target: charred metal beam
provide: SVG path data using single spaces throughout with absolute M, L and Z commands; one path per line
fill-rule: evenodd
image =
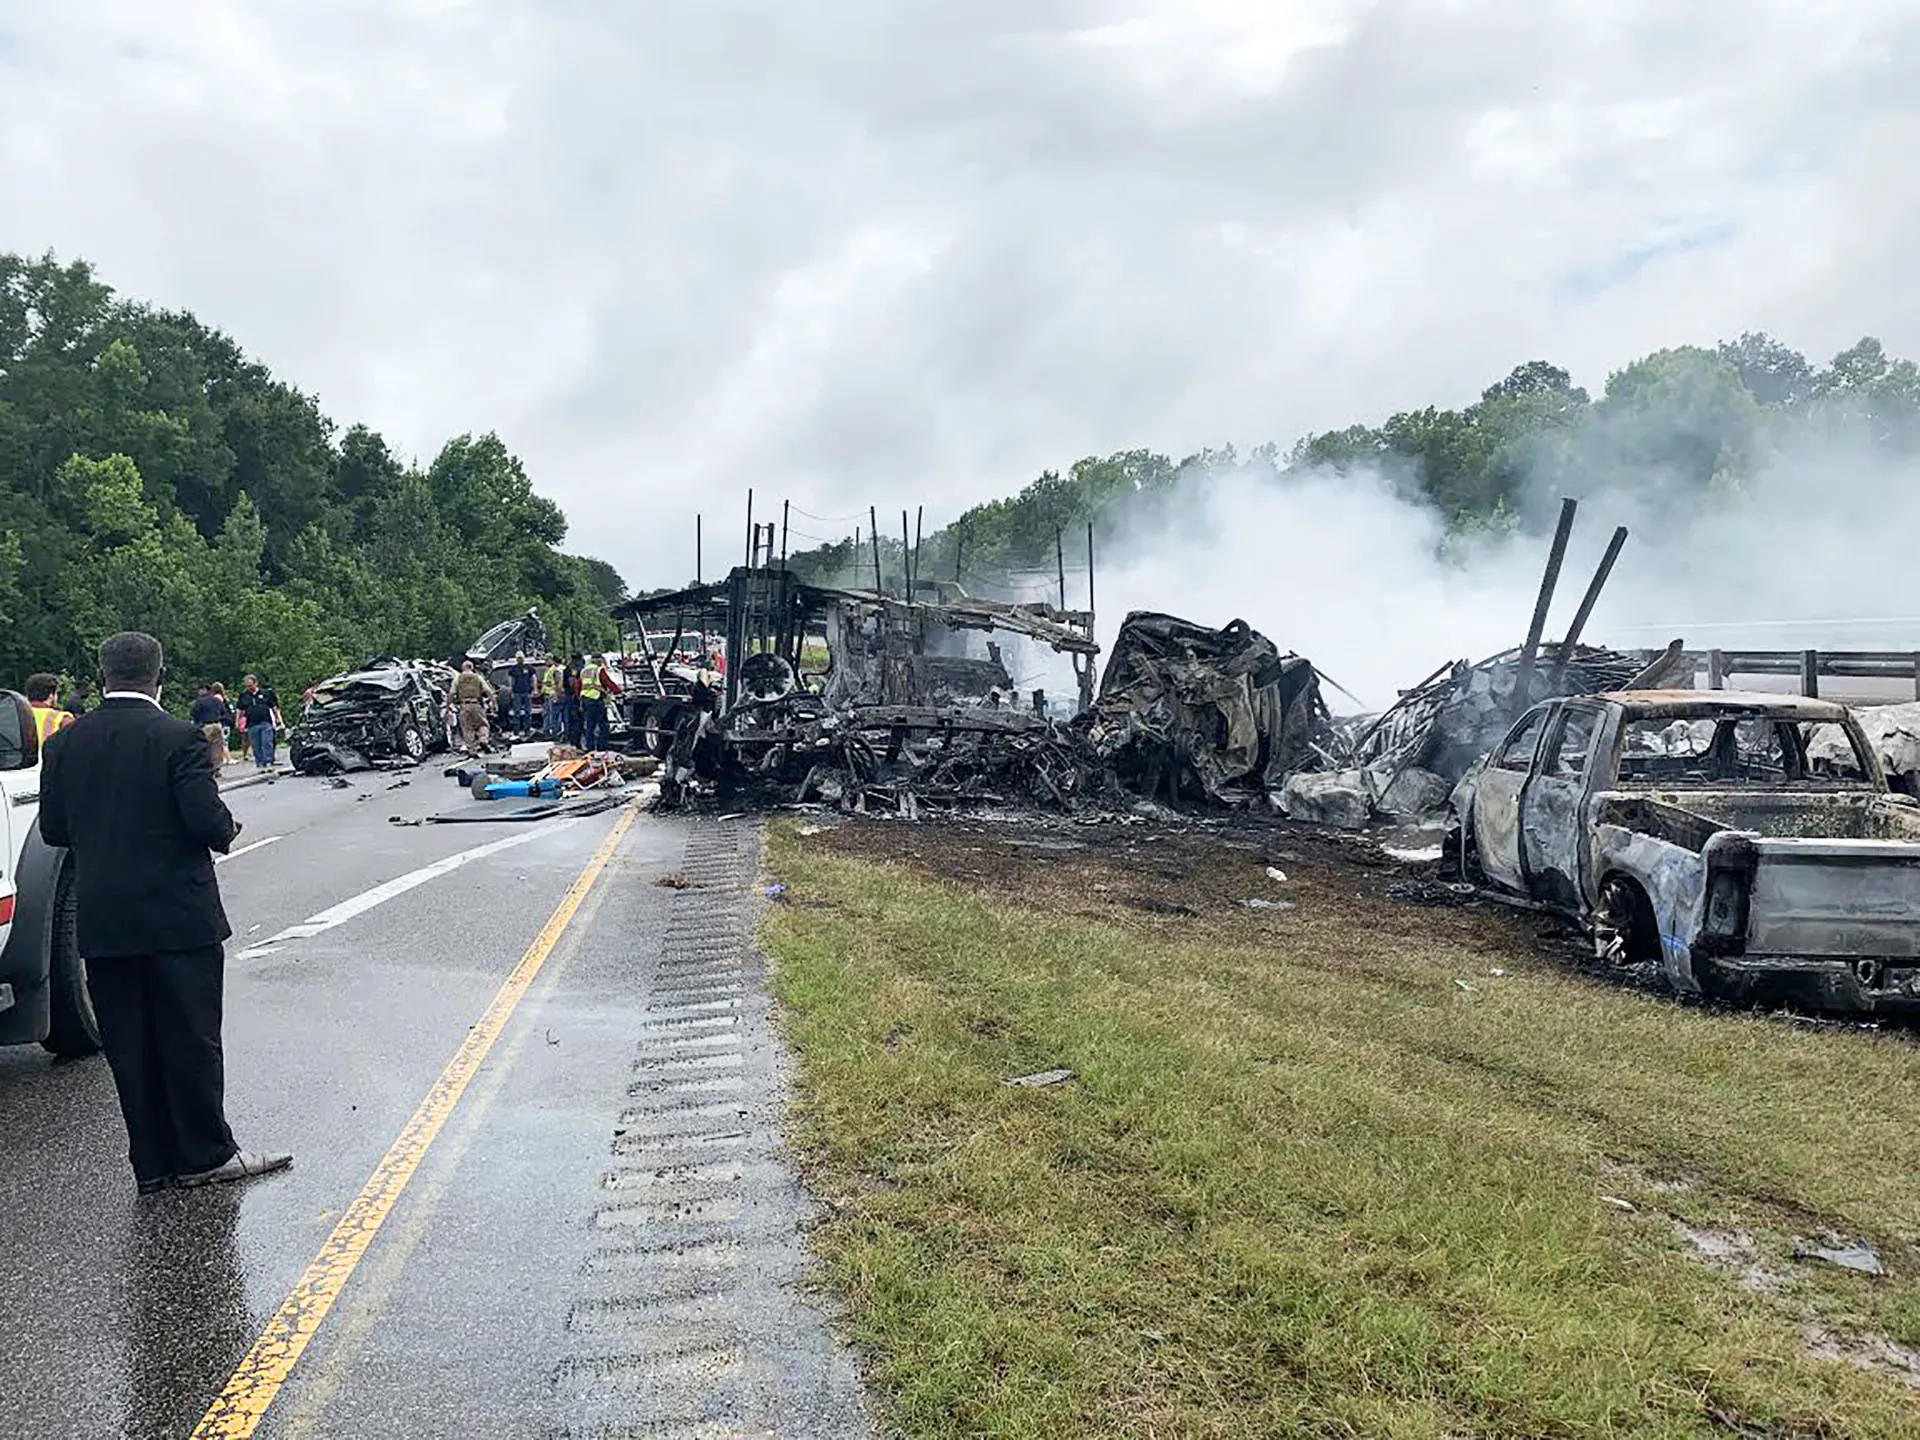
M 1558 656 L 1551 674 L 1550 689 L 1556 693 L 1563 675 L 1629 535 L 1628 527 L 1620 526 L 1616 530 L 1559 648 Z
M 1564 499 L 1526 641 L 1519 659 L 1510 713 L 1517 716 L 1530 706 L 1531 682 L 1538 650 L 1563 562 L 1578 506 L 1577 500 L 1570 497 Z

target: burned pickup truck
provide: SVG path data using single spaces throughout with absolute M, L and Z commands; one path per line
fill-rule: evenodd
M 1465 880 L 1577 919 L 1589 926 L 1597 956 L 1606 963 L 1656 965 L 1679 993 L 1858 1012 L 1920 1012 L 1920 804 L 1890 792 L 1878 759 L 1851 714 L 1841 705 L 1798 697 L 1730 692 L 1629 691 L 1548 701 L 1527 712 L 1489 756 L 1465 775 L 1452 795 L 1449 848 Z
M 384 763 L 413 763 L 449 745 L 447 706 L 455 673 L 448 666 L 384 657 L 370 661 L 362 669 L 321 681 L 313 687 L 306 712 L 290 738 L 290 760 L 297 773 L 333 774 L 370 769 Z

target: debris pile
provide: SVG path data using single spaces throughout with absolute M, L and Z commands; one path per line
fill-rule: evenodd
M 1450 785 L 1501 740 L 1516 718 L 1534 704 L 1554 696 L 1592 694 L 1632 688 L 1650 688 L 1667 677 L 1670 667 L 1663 659 L 1650 666 L 1641 657 L 1582 644 L 1553 665 L 1530 667 L 1525 698 L 1517 698 L 1522 669 L 1522 650 L 1510 650 L 1475 664 L 1453 661 L 1404 695 L 1356 739 L 1351 756 L 1354 767 L 1398 775 L 1415 768 L 1431 772 Z
M 1863 707 L 1855 712 L 1865 737 L 1879 757 L 1892 787 L 1920 799 L 1920 702 Z M 1817 765 L 1841 766 L 1853 763 L 1843 736 L 1829 730 L 1818 734 L 1809 745 L 1809 758 Z
M 1282 654 L 1272 642 L 1238 618 L 1217 631 L 1164 613 L 1132 612 L 1119 631 L 1102 680 L 1093 723 L 1094 741 L 1126 787 L 1149 799 L 1200 799 L 1233 806 L 1267 803 L 1289 774 L 1321 764 L 1333 729 L 1314 666 L 1296 654 Z

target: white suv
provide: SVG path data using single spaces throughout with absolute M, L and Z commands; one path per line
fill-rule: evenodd
M 54 1055 L 72 1057 L 93 1054 L 99 1047 L 99 1032 L 76 943 L 75 904 L 71 867 L 66 852 L 46 845 L 37 826 L 41 770 L 37 733 L 27 699 L 12 691 L 0 691 L 0 1044 L 40 1043 Z

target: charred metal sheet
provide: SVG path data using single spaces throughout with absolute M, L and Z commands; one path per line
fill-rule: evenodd
M 1121 626 L 1103 676 L 1096 708 L 1096 737 L 1129 787 L 1151 797 L 1164 786 L 1175 798 L 1186 795 L 1226 804 L 1264 803 L 1277 794 L 1289 772 L 1317 768 L 1332 726 L 1314 666 L 1296 654 L 1282 654 L 1272 642 L 1239 619 L 1218 630 L 1165 614 L 1134 611 Z

